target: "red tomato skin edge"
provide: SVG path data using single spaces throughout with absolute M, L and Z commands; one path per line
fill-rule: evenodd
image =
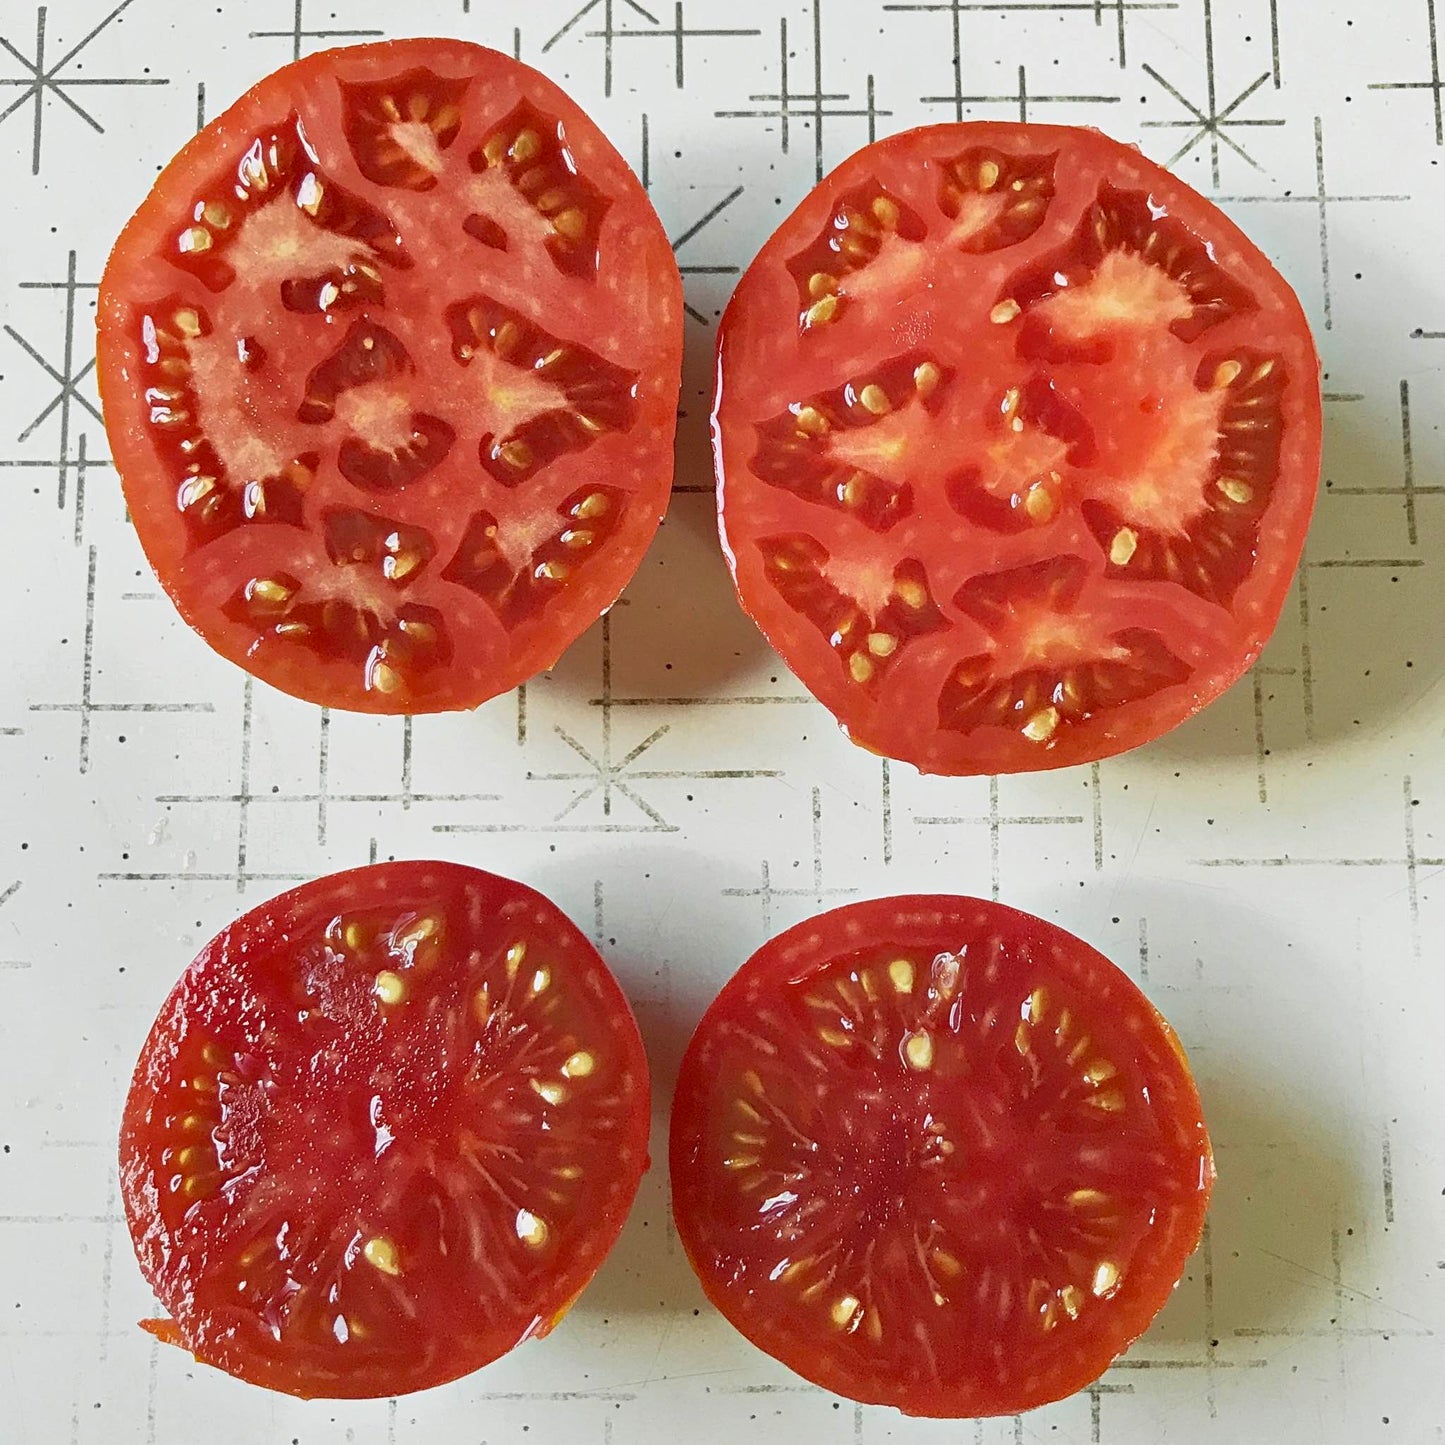
M 929 946 L 936 935 L 927 922 L 942 908 L 950 911 L 978 907 L 1005 914 L 1031 930 L 1054 933 L 1094 965 L 1104 965 L 1114 972 L 1159 1025 L 1182 1065 L 1193 1113 L 1203 1121 L 1202 1108 L 1185 1051 L 1173 1027 L 1114 962 L 1069 931 L 1017 909 L 965 895 L 899 895 L 845 906 L 831 913 L 850 913 L 859 920 L 859 938 L 868 938 L 868 920 L 875 917 L 887 930 L 888 941 L 902 945 Z M 809 918 L 765 942 L 724 985 L 704 1013 L 692 1035 L 679 1068 L 679 1078 L 686 1075 L 693 1053 L 711 1016 L 760 953 L 769 953 L 768 966 L 773 975 L 787 982 L 799 981 L 838 951 L 838 935 L 821 938 L 818 926 L 829 914 Z M 685 1229 L 675 1231 L 706 1298 L 757 1349 L 769 1353 L 765 1344 L 735 1322 L 726 1309 L 727 1290 L 716 1282 L 692 1251 Z M 1218 1176 L 1212 1143 L 1201 1122 L 1201 1140 L 1205 1163 L 1198 1193 L 1198 1223 L 1189 1252 L 1191 1258 L 1203 1234 L 1206 1212 Z M 679 1114 L 674 1100 L 669 1143 L 669 1173 L 675 1195 L 682 1175 L 690 1169 L 693 1143 L 678 1127 Z M 1086 1390 L 1092 1380 L 1082 1380 L 1063 1393 L 1045 1393 L 1022 1408 L 1035 1409 Z M 901 1407 L 901 1414 L 915 1418 L 955 1419 L 960 1417 Z M 793 1370 L 810 1383 L 833 1393 L 823 1381 L 802 1371 Z M 899 922 L 906 915 L 916 915 L 918 925 L 912 933 Z M 857 1403 L 888 1406 L 892 1401 L 860 1398 Z M 1120 1350 L 1119 1359 L 1143 1333 L 1143 1329 Z
M 188 976 L 229 945 L 233 931 L 244 929 L 258 933 L 264 939 L 282 930 L 286 915 L 276 906 L 319 884 L 332 887 L 359 879 L 379 868 L 395 868 L 395 864 L 367 865 L 318 878 L 267 900 L 227 925 L 205 945 L 167 995 L 157 1014 L 158 1021 L 180 1002 Z M 562 1323 L 614 1249 L 634 1205 L 640 1183 L 652 1164 L 644 1132 L 638 1141 L 641 1164 L 628 1192 L 619 1199 L 612 1225 L 612 1240 L 592 1273 L 574 1295 L 548 1316 L 538 1316 L 510 1348 L 514 1349 L 532 1338 L 541 1339 Z M 125 1171 L 126 1147 L 131 1132 L 130 1099 L 144 1083 L 146 1054 L 143 1048 L 132 1077 L 120 1133 L 119 1158 L 123 1203 L 137 1261 L 148 1286 L 152 1283 L 144 1263 L 140 1219 L 154 1213 L 145 1209 L 145 1182 L 134 1184 Z M 631 1023 L 645 1106 L 638 1115 L 650 1120 L 652 1100 L 651 1074 L 634 1011 L 615 976 L 598 953 L 599 978 L 610 987 L 611 1003 L 619 1015 Z M 137 1326 L 161 1343 L 185 1350 L 198 1362 L 218 1369 L 208 1359 L 191 1351 L 176 1320 L 163 1316 L 138 1319 Z M 518 896 L 537 901 L 557 913 L 593 951 L 597 952 L 564 911 L 538 890 L 500 875 L 487 875 L 502 882 Z M 471 867 L 441 860 L 405 860 L 415 869 Z M 334 1394 L 319 1396 L 288 1391 L 300 1398 L 378 1398 L 361 1390 L 348 1397 Z M 437 1379 L 432 1386 L 446 1384 L 475 1371 L 469 1369 L 449 1379 Z
M 157 177 L 112 246 L 97 294 L 103 297 L 115 293 L 112 271 L 131 236 L 154 229 L 152 200 L 184 206 L 196 186 L 189 164 L 210 149 L 210 133 L 231 123 L 245 111 L 253 89 L 270 77 L 263 77 L 239 95 L 232 105 L 188 139 Z M 149 466 L 142 447 L 132 445 L 124 419 L 111 428 L 109 418 L 125 416 L 120 384 L 133 389 L 137 382 L 125 370 L 129 346 L 126 314 L 102 306 L 97 310 L 96 380 L 118 477 L 124 485 L 126 471 L 132 464 L 138 476 Z M 578 111 L 583 107 L 549 77 L 504 52 L 452 37 L 413 37 L 402 40 L 370 42 L 365 48 L 375 53 L 388 49 L 404 52 L 421 45 L 443 46 L 463 51 L 489 50 L 527 74 L 530 80 L 561 95 Z M 674 401 L 680 391 L 683 338 L 682 279 L 676 267 L 654 280 L 675 290 L 679 323 L 674 341 L 676 382 Z M 537 675 L 552 669 L 577 638 L 572 638 L 553 656 L 511 680 L 502 679 L 492 696 L 474 704 L 479 707 Z M 217 650 L 190 609 L 168 591 L 156 562 L 147 552 L 147 560 L 182 619 L 212 650 Z M 383 697 L 371 692 L 347 705 L 345 711 L 396 716 Z M 358 46 L 340 46 L 311 54 L 297 63 L 321 71 Z M 336 706 L 335 699 L 323 689 L 310 692 L 304 686 L 289 694 L 319 706 Z M 665 516 L 671 486 L 662 495 L 650 530 L 653 537 Z M 604 616 L 625 589 L 629 576 L 597 613 Z M 413 708 L 414 712 L 458 710 L 445 705 Z M 229 660 L 251 672 L 242 659 L 221 652 Z
M 709 420 L 716 489 L 718 530 L 721 547 L 733 580 L 739 606 L 771 644 L 767 629 L 747 604 L 738 585 L 736 556 L 728 540 L 725 515 L 726 483 L 719 416 L 723 397 L 723 366 L 731 320 L 739 303 L 736 288 L 719 323 L 715 355 L 715 385 Z M 882 139 L 902 145 L 946 132 L 957 136 L 962 147 L 970 134 L 983 135 L 1007 127 L 1026 145 L 1026 136 L 1036 137 L 1031 143 L 1047 150 L 1050 138 L 1086 130 L 1116 144 L 1113 138 L 1094 127 L 1074 127 L 998 122 L 957 122 L 918 127 Z M 1175 726 L 1183 724 L 1237 683 L 1254 665 L 1277 626 L 1289 589 L 1283 588 L 1272 615 L 1260 621 L 1256 643 L 1239 655 L 1238 665 L 1221 676 L 1218 687 L 1196 695 L 1187 714 Z M 1322 453 L 1322 366 L 1312 332 L 1305 326 L 1314 357 L 1314 386 L 1305 388 L 1306 410 L 1298 429 L 1309 426 L 1308 472 L 1319 478 Z M 1171 172 L 1154 165 L 1159 174 L 1214 213 L 1214 224 L 1246 254 L 1278 271 L 1253 241 L 1213 202 Z M 989 772 L 1005 773 L 1048 771 L 1115 756 L 1145 745 L 1122 742 L 1104 751 L 1091 747 L 1088 758 L 1072 757 L 1065 748 L 1052 750 L 1028 765 L 990 765 Z M 1288 535 L 1290 553 L 1301 552 L 1318 496 L 1318 483 L 1309 503 Z M 840 723 L 840 731 L 857 746 L 874 756 L 889 757 Z M 853 162 L 849 156 L 813 189 L 828 188 Z M 755 257 L 752 266 L 774 255 L 776 231 Z M 1279 273 L 1303 317 L 1305 312 L 1292 285 Z M 803 682 L 781 653 L 785 665 Z M 1143 165 L 1153 164 L 1139 152 Z

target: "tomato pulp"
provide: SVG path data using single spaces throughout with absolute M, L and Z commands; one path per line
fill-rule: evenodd
M 230 925 L 203 950 L 168 997 L 142 1049 L 122 1120 L 119 1169 L 126 1215 L 144 1275 L 171 1318 L 148 1326 L 204 1361 L 250 1382 L 304 1397 L 386 1396 L 436 1385 L 474 1370 L 555 1324 L 615 1244 L 647 1163 L 650 1085 L 641 1041 L 624 996 L 594 948 L 554 905 L 527 887 L 460 865 L 410 861 L 368 867 L 314 881 L 270 901 Z
M 713 428 L 721 533 L 742 604 L 790 666 L 860 745 L 935 773 L 1003 773 L 1089 762 L 1148 741 L 1192 715 L 1245 672 L 1272 631 L 1299 559 L 1317 488 L 1321 432 L 1318 358 L 1298 299 L 1260 251 L 1212 204 L 1135 151 L 1091 130 L 1007 123 L 966 123 L 923 128 L 867 146 L 818 186 L 768 241 L 741 281 L 721 325 Z
M 457 40 L 402 40 L 319 53 L 268 76 L 191 141 L 166 169 L 116 245 L 100 288 L 98 373 L 112 449 L 143 549 L 182 615 L 220 653 L 283 691 L 323 704 L 373 713 L 471 708 L 547 667 L 618 597 L 657 528 L 669 494 L 682 339 L 681 282 L 668 240 L 639 182 L 595 125 L 548 79 L 506 56 Z
M 806 921 L 764 945 L 727 984 L 704 1015 L 683 1060 L 672 1113 L 671 1175 L 678 1232 L 709 1299 L 748 1339 L 809 1380 L 850 1398 L 938 1418 L 1014 1414 L 1089 1385 L 1147 1326 L 1168 1297 L 1199 1239 L 1215 1169 L 1197 1095 L 1177 1038 L 1136 987 L 1102 955 L 1060 928 L 1000 905 L 959 897 L 909 896 L 851 905 Z

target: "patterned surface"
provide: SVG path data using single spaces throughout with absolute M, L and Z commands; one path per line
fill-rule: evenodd
M 1437 606 L 1445 558 L 1445 289 L 1437 272 L 1445 142 L 1435 0 L 1031 0 L 679 0 L 329 0 L 56 0 L 0 5 L 0 184 L 11 208 L 0 264 L 0 476 L 6 524 L 0 774 L 0 1436 L 8 1442 L 257 1442 L 648 1442 L 687 1441 L 1432 1441 L 1445 1439 L 1445 1154 L 1439 1045 L 1445 853 L 1445 632 Z M 149 1308 L 117 1211 L 111 1143 L 128 1070 L 159 1000 L 196 947 L 230 916 L 292 880 L 377 857 L 434 854 L 501 868 L 538 884 L 592 930 L 637 1003 L 664 1100 L 689 1027 L 722 978 L 768 933 L 841 898 L 925 887 L 994 893 L 1081 932 L 1131 970 L 1175 1021 L 1194 1055 L 1222 1172 L 1210 1229 L 1187 1279 L 1151 1334 L 1090 1393 L 1017 1421 L 932 1426 L 845 1404 L 796 1383 L 707 1312 L 669 1230 L 662 1174 L 654 1169 L 619 1250 L 561 1330 L 478 1377 L 394 1404 L 302 1406 L 241 1387 L 149 1342 L 131 1323 Z M 1294 280 L 1316 325 L 1328 371 L 1326 488 L 1291 607 L 1260 667 L 1206 715 L 1142 753 L 1059 775 L 937 782 L 851 750 L 734 608 L 714 539 L 703 424 L 713 326 L 738 268 L 820 173 L 875 133 L 958 115 L 1091 122 L 1138 143 L 1227 206 Z M 456 33 L 519 51 L 589 106 L 648 182 L 686 273 L 691 315 L 677 496 L 660 539 L 621 605 L 541 681 L 468 717 L 373 721 L 318 712 L 249 684 L 175 620 L 127 528 L 96 410 L 89 323 L 106 247 L 159 163 L 203 118 L 270 67 L 326 43 L 402 31 Z

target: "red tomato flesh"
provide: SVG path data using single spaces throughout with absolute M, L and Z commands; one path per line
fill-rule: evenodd
M 721 324 L 714 429 L 721 534 L 742 603 L 793 670 L 860 745 L 939 774 L 1001 773 L 1090 762 L 1148 741 L 1192 715 L 1245 672 L 1273 629 L 1300 555 L 1318 484 L 1321 425 L 1318 359 L 1298 299 L 1260 251 L 1215 206 L 1135 151 L 1089 129 L 970 122 L 919 129 L 867 146 L 816 188 L 770 239 L 741 281 Z
M 671 1172 L 677 1230 L 710 1301 L 752 1342 L 810 1381 L 853 1399 L 938 1418 L 1015 1414 L 1086 1387 L 1144 1330 L 1169 1296 L 1200 1236 L 1215 1169 L 1197 1094 L 1175 1034 L 1127 977 L 1096 951 L 1056 926 L 1000 905 L 961 897 L 909 896 L 851 905 L 809 920 L 762 946 L 707 1009 L 683 1060 L 672 1116 Z
M 166 1001 L 142 1049 L 123 1116 L 120 1147 L 122 1197 L 142 1271 L 171 1319 L 149 1327 L 208 1363 L 251 1382 L 303 1397 L 385 1396 L 430 1387 L 473 1371 L 554 1324 L 601 1264 L 620 1232 L 647 1162 L 650 1083 L 641 1041 L 624 996 L 594 948 L 555 906 L 526 886 L 455 864 L 406 861 L 321 878 L 271 900 L 227 927 L 197 957 Z
M 278 688 L 318 703 L 372 713 L 471 708 L 547 667 L 618 597 L 657 528 L 669 495 L 681 352 L 681 282 L 667 238 L 638 180 L 592 121 L 548 79 L 506 56 L 457 40 L 404 40 L 318 53 L 269 75 L 191 141 L 165 170 L 116 245 L 100 288 L 99 378 L 113 452 L 143 548 L 180 612 L 217 651 Z

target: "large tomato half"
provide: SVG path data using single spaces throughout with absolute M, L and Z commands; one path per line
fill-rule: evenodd
M 1197 1095 L 1176 1036 L 1133 984 L 1103 956 L 1056 926 L 1000 905 L 960 897 L 910 896 L 852 905 L 807 921 L 766 944 L 735 974 L 704 1015 L 683 1060 L 672 1116 L 671 1175 L 678 1232 L 708 1297 L 747 1338 L 808 1379 L 849 1398 L 939 1418 L 1014 1414 L 1087 1386 L 1143 1331 L 1168 1297 L 1198 1241 L 1215 1170 Z
M 216 650 L 282 690 L 323 704 L 375 713 L 470 708 L 546 667 L 617 598 L 654 533 L 669 495 L 681 349 L 681 283 L 668 241 L 639 182 L 595 125 L 549 80 L 506 56 L 457 40 L 406 40 L 319 53 L 268 76 L 191 141 L 165 170 L 114 248 L 99 295 L 99 376 L 109 438 L 146 556 L 181 612 Z
M 1298 299 L 1260 251 L 1214 206 L 1134 150 L 1091 130 L 998 122 L 929 126 L 864 148 L 816 188 L 770 239 L 741 282 L 722 322 L 714 426 L 721 532 L 742 603 L 796 673 L 859 743 L 933 773 L 991 773 L 1061 766 L 1102 758 L 1153 738 L 1191 715 L 1241 676 L 1272 631 L 1297 564 L 1317 489 L 1321 430 L 1318 359 Z
M 407 862 L 374 866 L 317 880 L 271 900 L 227 927 L 199 954 L 166 1001 L 142 1049 L 124 1111 L 120 1148 L 121 1194 L 143 1273 L 171 1318 L 148 1326 L 206 1362 L 252 1382 L 301 1396 L 383 1396 L 432 1386 L 473 1371 L 554 1324 L 594 1273 L 618 1237 L 647 1162 L 650 1087 L 642 1043 L 622 992 L 593 947 L 556 907 L 528 887 L 455 864 Z

